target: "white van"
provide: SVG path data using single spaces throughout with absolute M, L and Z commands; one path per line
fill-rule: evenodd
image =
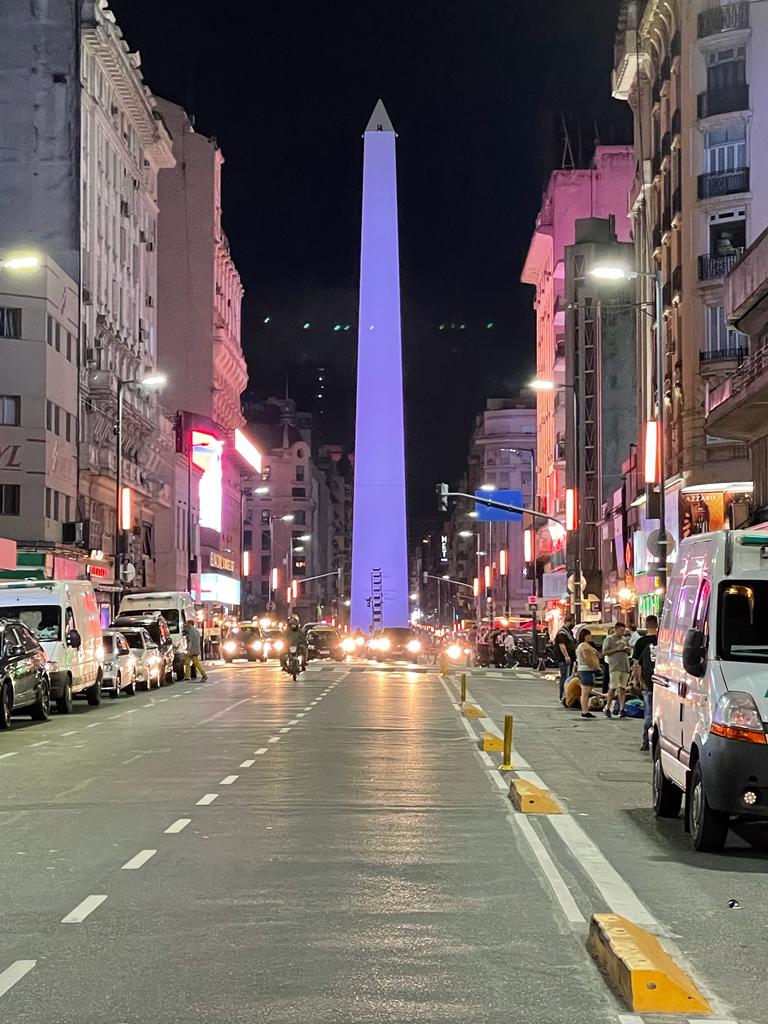
M 73 695 L 84 694 L 92 706 L 101 703 L 102 662 L 103 658 L 102 633 L 98 608 L 92 584 L 86 581 L 51 581 L 9 582 L 0 584 L 0 617 L 18 619 L 35 633 L 48 657 L 52 696 L 60 713 L 70 713 Z
M 695 850 L 717 850 L 724 846 L 731 816 L 768 819 L 768 545 L 768 531 L 759 529 L 723 531 L 683 539 L 670 580 L 660 625 L 654 676 L 652 742 L 654 812 L 661 817 L 676 817 L 686 794 L 686 824 Z
M 161 613 L 165 619 L 172 637 L 174 648 L 173 668 L 177 679 L 182 679 L 184 675 L 184 655 L 186 651 L 186 639 L 182 631 L 186 621 L 195 622 L 195 604 L 189 593 L 181 592 L 149 592 L 126 594 L 121 601 L 118 616 L 157 612 Z

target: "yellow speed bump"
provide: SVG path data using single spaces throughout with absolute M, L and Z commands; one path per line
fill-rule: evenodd
M 472 718 L 485 717 L 483 710 L 473 705 L 468 705 L 462 709 L 462 714 L 468 718 Z
M 605 913 L 593 915 L 588 942 L 588 948 L 611 985 L 619 994 L 632 1012 L 666 1014 L 707 1014 L 711 1012 L 710 1006 L 690 978 L 672 959 L 653 935 L 619 915 Z
M 503 742 L 502 738 L 493 733 L 488 731 L 481 732 L 480 741 L 483 751 L 488 752 L 499 752 L 503 751 Z
M 516 809 L 524 813 L 541 814 L 562 814 L 562 809 L 550 792 L 525 780 L 517 778 L 510 781 L 509 796 Z

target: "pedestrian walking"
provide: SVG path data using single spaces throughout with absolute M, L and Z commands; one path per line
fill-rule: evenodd
M 513 668 L 516 661 L 516 643 L 512 632 L 507 632 L 504 642 L 506 665 L 507 668 Z
M 554 644 L 554 655 L 559 671 L 559 702 L 564 703 L 564 690 L 566 681 L 572 674 L 573 666 L 576 659 L 576 646 L 574 641 L 573 630 L 575 623 L 575 616 L 571 613 L 567 613 L 564 618 L 562 625 L 555 635 Z
M 581 719 L 592 719 L 596 717 L 589 710 L 589 699 L 593 692 L 595 673 L 600 669 L 600 660 L 597 652 L 591 642 L 592 632 L 585 627 L 579 633 L 576 651 L 577 671 L 581 686 Z
M 602 647 L 602 651 L 610 680 L 606 706 L 604 712 L 607 719 L 612 717 L 612 708 L 614 699 L 618 696 L 619 708 L 618 717 L 622 718 L 626 717 L 624 709 L 627 696 L 627 689 L 630 673 L 630 656 L 631 648 L 626 637 L 626 625 L 622 622 L 618 622 L 606 637 Z
M 187 650 L 184 659 L 184 679 L 191 679 L 191 669 L 194 668 L 204 682 L 207 678 L 207 673 L 201 661 L 202 651 L 202 640 L 201 633 L 191 621 L 187 621 L 182 629 L 187 643 Z
M 644 708 L 645 712 L 641 751 L 649 751 L 649 736 L 652 723 L 653 699 L 653 673 L 655 665 L 656 648 L 658 641 L 658 618 L 650 614 L 646 619 L 646 634 L 640 637 L 634 648 L 633 657 L 635 662 L 634 671 L 635 677 L 643 692 Z

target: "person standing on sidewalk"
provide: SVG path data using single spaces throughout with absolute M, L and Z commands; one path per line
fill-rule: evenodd
M 624 709 L 627 693 L 627 688 L 630 672 L 630 664 L 629 657 L 631 649 L 626 637 L 626 628 L 623 622 L 618 622 L 604 641 L 602 651 L 610 678 L 610 686 L 604 711 L 606 718 L 612 718 L 611 709 L 615 698 L 618 694 L 619 706 L 619 718 L 626 718 Z
M 563 622 L 554 639 L 554 651 L 559 670 L 559 702 L 564 703 L 564 690 L 566 680 L 571 676 L 574 663 L 576 659 L 576 647 L 573 635 L 573 627 L 575 623 L 575 617 L 573 613 L 567 613 L 564 618 Z
M 507 668 L 513 668 L 516 660 L 516 643 L 512 632 L 510 630 L 506 635 L 504 642 L 506 665 Z
M 589 710 L 589 699 L 593 692 L 595 673 L 600 669 L 600 660 L 597 652 L 591 642 L 592 633 L 589 629 L 584 628 L 579 631 L 578 644 L 576 649 L 577 671 L 581 686 L 581 719 L 592 719 L 596 717 Z
M 201 681 L 207 680 L 207 674 L 201 660 L 202 652 L 202 640 L 201 633 L 191 621 L 187 621 L 183 628 L 183 632 L 186 638 L 187 644 L 187 651 L 185 657 L 184 673 L 185 679 L 191 679 L 191 668 L 194 667 L 197 674 L 201 677 Z
M 635 677 L 640 685 L 643 693 L 645 715 L 642 739 L 641 751 L 649 751 L 649 734 L 652 722 L 653 698 L 653 673 L 655 665 L 656 647 L 658 640 L 658 618 L 654 615 L 650 615 L 645 619 L 646 634 L 640 637 L 635 646 L 633 652 Z

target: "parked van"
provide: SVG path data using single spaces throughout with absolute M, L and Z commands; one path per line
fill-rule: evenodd
M 683 539 L 669 582 L 659 631 L 654 677 L 652 742 L 654 811 L 660 817 L 676 817 L 686 795 L 686 824 L 695 850 L 717 850 L 724 846 L 731 816 L 768 819 L 768 744 L 765 732 L 768 721 L 768 531 L 759 529 L 723 531 Z
M 170 632 L 174 647 L 173 670 L 178 681 L 184 678 L 184 656 L 186 652 L 186 639 L 182 632 L 185 621 L 195 621 L 195 608 L 193 600 L 189 593 L 179 592 L 149 592 L 126 594 L 121 601 L 118 617 L 153 612 L 162 613 Z
M 60 713 L 70 713 L 73 696 L 81 694 L 87 697 L 89 705 L 98 705 L 101 701 L 102 657 L 102 633 L 98 608 L 92 585 L 86 581 L 51 581 L 8 582 L 0 584 L 0 617 L 18 619 L 36 635 L 47 656 L 52 696 Z

